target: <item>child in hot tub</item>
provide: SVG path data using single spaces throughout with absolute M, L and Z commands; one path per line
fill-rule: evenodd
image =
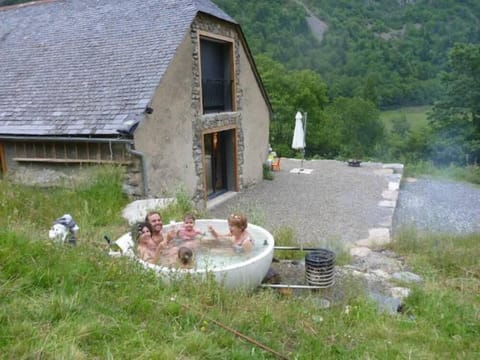
M 254 242 L 247 230 L 248 223 L 247 218 L 244 214 L 230 214 L 227 219 L 229 229 L 229 233 L 225 234 L 221 234 L 209 224 L 208 228 L 214 239 L 226 239 L 230 240 L 235 251 L 236 252 L 250 252 L 253 248 Z
M 193 214 L 186 214 L 184 217 L 182 226 L 180 228 L 176 233 L 176 236 L 181 239 L 185 241 L 190 241 L 194 240 L 200 236 L 202 235 L 202 231 L 198 230 L 200 229 L 195 228 L 195 218 Z

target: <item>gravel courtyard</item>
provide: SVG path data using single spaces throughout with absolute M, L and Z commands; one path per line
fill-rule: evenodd
M 281 171 L 275 172 L 273 181 L 265 180 L 242 191 L 237 195 L 212 209 L 211 214 L 216 217 L 225 218 L 230 212 L 244 212 L 248 215 L 261 218 L 264 227 L 270 231 L 280 227 L 289 227 L 293 229 L 298 243 L 323 246 L 336 249 L 369 236 L 369 229 L 392 224 L 393 209 L 377 206 L 382 199 L 382 194 L 388 187 L 391 174 L 383 168 L 383 164 L 375 163 L 362 163 L 360 167 L 350 167 L 344 162 L 329 160 L 310 160 L 304 162 L 304 168 L 313 170 L 310 174 L 302 173 L 291 173 L 290 170 L 301 167 L 300 160 L 282 158 Z
M 211 214 L 216 217 L 225 218 L 230 212 L 244 212 L 252 218 L 260 219 L 266 229 L 270 231 L 284 226 L 292 228 L 298 243 L 322 246 L 336 250 L 360 240 L 368 237 L 369 229 L 380 227 L 389 227 L 395 231 L 404 226 L 413 226 L 421 230 L 438 231 L 454 233 L 480 232 L 480 187 L 458 182 L 433 180 L 427 178 L 413 179 L 403 179 L 395 209 L 379 206 L 383 199 L 382 193 L 387 190 L 393 175 L 386 170 L 381 163 L 362 163 L 360 167 L 350 167 L 344 162 L 332 160 L 313 160 L 305 161 L 304 168 L 312 170 L 311 174 L 289 172 L 295 168 L 300 168 L 301 160 L 289 159 L 281 159 L 281 172 L 275 172 L 275 177 L 273 181 L 266 180 L 243 190 L 235 196 L 212 209 Z

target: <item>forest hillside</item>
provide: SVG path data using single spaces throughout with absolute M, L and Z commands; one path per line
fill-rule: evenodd
M 374 86 L 378 103 L 382 108 L 391 107 L 431 104 L 440 92 L 439 73 L 446 69 L 449 52 L 455 43 L 480 43 L 480 1 L 474 0 L 322 0 L 277 0 L 273 1 L 243 0 L 212 0 L 238 21 L 241 25 L 254 56 L 263 54 L 280 63 L 290 70 L 310 69 L 319 74 L 328 86 L 328 95 L 332 98 L 339 96 L 351 97 L 361 95 L 367 86 Z

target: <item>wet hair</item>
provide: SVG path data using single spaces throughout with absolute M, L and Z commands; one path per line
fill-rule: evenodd
M 144 222 L 140 222 L 135 224 L 132 230 L 132 239 L 134 239 L 138 241 L 139 238 L 142 233 L 142 229 L 146 227 L 146 229 L 147 227 L 152 235 L 153 233 L 153 229 L 151 225 L 148 221 Z
M 196 219 L 195 217 L 192 213 L 188 213 L 184 215 L 183 219 L 184 221 L 187 220 L 193 220 L 194 223 Z
M 178 257 L 180 261 L 183 265 L 186 265 L 190 263 L 193 257 L 193 251 L 188 247 L 183 246 L 178 249 Z
M 162 219 L 162 217 L 159 211 L 155 210 L 151 211 L 150 211 L 146 214 L 145 219 L 144 221 L 148 223 L 150 223 L 149 218 L 152 215 L 156 214 L 160 216 L 160 219 Z
M 234 213 L 230 215 L 229 215 L 227 220 L 229 225 L 237 226 L 238 227 L 243 231 L 247 228 L 248 222 L 247 217 L 243 214 L 238 214 Z

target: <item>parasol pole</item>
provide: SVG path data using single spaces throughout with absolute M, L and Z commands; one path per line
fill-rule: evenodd
M 304 121 L 303 126 L 304 124 L 304 144 L 302 158 L 302 171 L 303 169 L 303 163 L 305 158 L 306 144 L 306 138 L 307 120 L 307 112 L 304 112 L 304 118 L 303 116 Z M 303 238 L 301 238 L 300 243 L 300 250 L 303 251 Z
M 304 134 L 303 144 L 302 155 L 301 168 L 303 171 L 303 165 L 305 157 L 306 139 L 307 118 L 307 112 L 304 112 L 303 121 L 302 120 L 303 125 L 303 129 L 304 131 L 303 136 Z

